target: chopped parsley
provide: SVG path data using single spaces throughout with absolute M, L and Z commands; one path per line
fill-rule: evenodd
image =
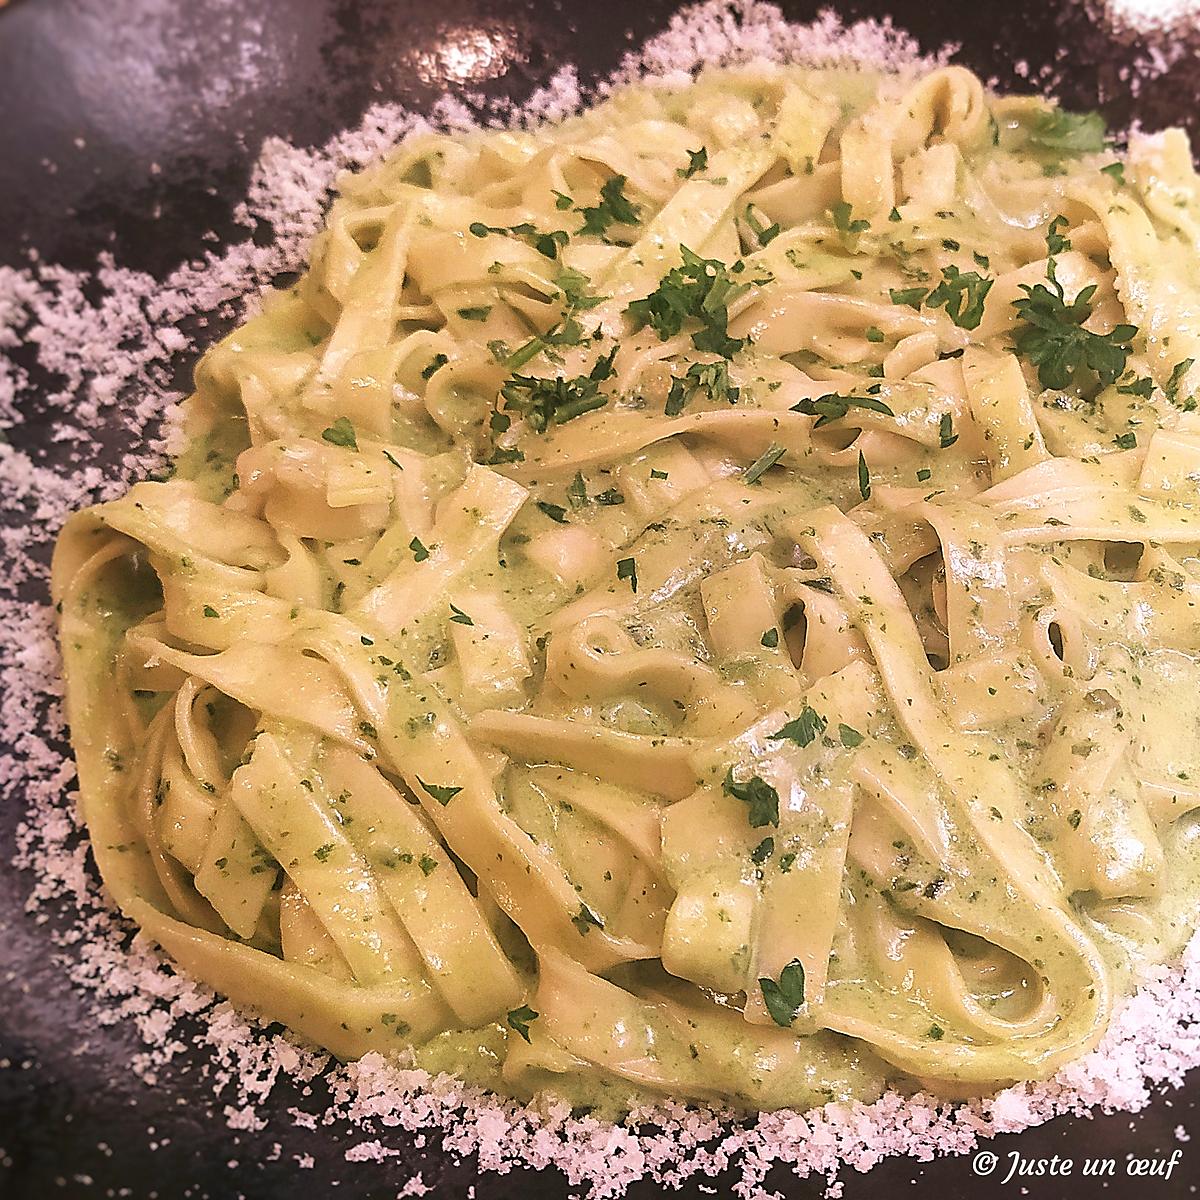
M 1107 130 L 1103 117 L 1098 112 L 1075 113 L 1056 108 L 1051 108 L 1038 113 L 1031 124 L 1028 134 L 1029 141 L 1037 147 L 1063 155 L 1076 156 L 1091 153 L 1098 153 L 1104 149 Z
M 842 237 L 843 241 L 854 237 L 870 229 L 870 222 L 864 219 L 852 219 L 852 207 L 847 201 L 842 201 L 833 205 L 830 211 L 832 223 Z
M 515 374 L 501 386 L 507 408 L 522 414 L 533 431 L 543 432 L 552 424 L 560 425 L 606 405 L 610 397 L 600 392 L 599 385 L 614 374 L 613 362 L 617 350 L 615 346 L 608 354 L 599 358 L 588 374 L 566 379 L 561 376 L 547 378 Z
M 1176 363 L 1168 380 L 1163 389 L 1169 401 L 1173 404 L 1179 405 L 1180 391 L 1184 378 L 1196 361 L 1192 358 L 1187 358 Z M 1189 399 L 1182 407 L 1187 411 L 1192 411 L 1196 406 L 1194 399 Z
M 325 843 L 314 850 L 313 854 L 316 859 L 322 863 L 326 862 L 336 847 L 334 843 Z
M 939 421 L 939 443 L 941 448 L 945 449 L 957 442 L 959 435 L 953 432 L 953 415 L 949 412 L 944 412 Z
M 1136 448 L 1137 444 L 1137 437 L 1135 432 L 1130 431 L 1116 436 L 1113 441 L 1121 450 L 1130 450 Z
M 418 864 L 423 874 L 427 877 L 438 867 L 438 861 L 427 854 L 422 854 Z
M 1116 390 L 1119 394 L 1139 396 L 1144 399 L 1150 399 L 1155 386 L 1152 377 L 1134 377 L 1130 382 L 1118 385 Z
M 204 618 L 219 618 L 219 613 L 212 605 L 205 604 L 202 609 Z
M 846 416 L 851 407 L 863 408 L 890 417 L 895 415 L 887 404 L 873 396 L 858 396 L 832 393 L 813 399 L 803 399 L 793 406 L 791 411 L 818 416 L 814 429 Z
M 421 372 L 422 378 L 427 381 L 431 378 L 434 373 L 449 362 L 449 358 L 444 354 L 437 354 Z
M 798 959 L 794 959 L 782 969 L 778 982 L 769 978 L 759 978 L 759 984 L 765 1005 L 774 1022 L 784 1028 L 789 1028 L 805 1002 L 805 972 L 802 964 Z
M 572 507 L 582 507 L 588 503 L 586 484 L 581 472 L 577 471 L 572 481 L 567 488 L 567 496 Z
M 461 786 L 429 784 L 417 776 L 417 782 L 426 793 L 444 807 L 458 794 L 463 790 Z
M 824 732 L 828 721 L 809 705 L 805 705 L 798 717 L 789 721 L 779 730 L 770 736 L 772 740 L 791 740 L 801 747 L 806 747 Z
M 452 603 L 450 603 L 451 614 L 450 621 L 461 625 L 473 627 L 474 623 L 471 617 Z
M 918 311 L 927 293 L 927 289 L 916 287 L 904 289 L 889 289 L 889 296 L 893 305 L 906 305 Z
M 768 825 L 779 826 L 779 797 L 776 789 L 756 774 L 743 783 L 735 780 L 732 767 L 730 766 L 723 781 L 723 793 L 748 804 L 748 819 L 751 827 L 758 828 Z
M 1118 161 L 1101 168 L 1101 173 L 1109 176 L 1116 182 L 1118 186 L 1124 186 L 1126 182 L 1124 173 L 1125 167 L 1123 163 Z
M 943 307 L 953 323 L 961 328 L 973 330 L 979 326 L 983 313 L 985 299 L 995 281 L 976 272 L 964 272 L 954 265 L 949 265 L 942 270 L 943 280 L 925 297 L 925 305 L 930 308 Z
M 631 302 L 625 310 L 632 320 L 636 330 L 649 325 L 663 342 L 680 333 L 686 320 L 693 319 L 701 323 L 702 329 L 691 337 L 695 348 L 730 358 L 746 345 L 747 339 L 731 338 L 728 333 L 728 305 L 749 289 L 749 284 L 736 282 L 725 265 L 718 260 L 702 258 L 681 244 L 682 264 L 663 277 L 655 291 L 642 299 Z
M 763 647 L 770 648 L 776 648 L 779 644 L 779 628 L 773 627 L 764 632 L 760 639 L 760 643 Z
M 1024 296 L 1012 302 L 1024 324 L 1014 337 L 1015 349 L 1037 368 L 1039 381 L 1044 388 L 1060 390 L 1068 388 L 1087 372 L 1094 373 L 1102 385 L 1112 384 L 1123 374 L 1131 348 L 1130 341 L 1138 332 L 1134 325 L 1118 324 L 1107 334 L 1097 334 L 1085 328 L 1084 323 L 1092 314 L 1092 299 L 1098 287 L 1094 284 L 1086 285 L 1069 304 L 1066 300 L 1064 290 L 1055 273 L 1055 258 L 1048 258 L 1047 279 L 1051 286 L 1020 284 Z
M 528 1005 L 524 1005 L 507 1013 L 507 1022 L 510 1028 L 520 1035 L 526 1042 L 530 1042 L 529 1027 L 530 1023 L 538 1018 L 539 1014 Z
M 593 235 L 604 238 L 613 224 L 636 226 L 639 220 L 640 209 L 625 196 L 624 189 L 627 179 L 625 175 L 613 175 L 601 187 L 599 204 L 576 209 L 584 218 L 584 223 L 577 232 L 581 235 Z
M 769 836 L 763 839 L 751 852 L 751 859 L 756 865 L 760 865 L 772 856 L 775 846 L 774 839 Z
M 861 448 L 858 455 L 858 463 L 857 470 L 860 495 L 864 501 L 869 501 L 872 492 L 869 469 Z
M 358 445 L 355 430 L 351 422 L 346 417 L 338 417 L 332 425 L 322 431 L 322 439 L 333 445 L 358 451 Z
M 843 747 L 850 749 L 855 748 L 861 744 L 864 740 L 864 735 L 859 732 L 852 727 L 840 722 L 838 728 L 839 737 Z
M 592 927 L 603 929 L 604 925 L 602 918 L 595 913 L 587 904 L 581 902 L 578 912 L 571 919 L 572 923 L 581 935 L 586 935 Z
M 480 222 L 472 222 L 468 231 L 477 238 L 484 238 L 492 234 L 515 236 L 525 241 L 545 257 L 554 260 L 558 258 L 560 250 L 567 244 L 569 237 L 566 231 L 560 230 L 547 233 L 539 231 L 531 224 L 527 222 L 508 227 L 493 227 Z
M 632 591 L 636 594 L 638 587 L 638 581 L 636 565 L 636 561 L 632 556 L 617 561 L 616 574 L 618 580 L 628 580 Z
M 781 231 L 781 227 L 778 222 L 768 225 L 763 222 L 756 213 L 753 205 L 747 205 L 743 218 L 757 240 L 759 247 L 766 247 Z
M 743 482 L 749 485 L 756 484 L 766 472 L 780 460 L 785 452 L 785 447 L 776 443 L 772 443 L 763 454 L 746 468 L 742 476 Z
M 553 521 L 557 523 L 567 523 L 566 510 L 563 506 L 543 501 L 537 501 L 536 506 L 541 512 Z
M 414 560 L 419 563 L 429 558 L 430 552 L 418 537 L 414 536 L 410 542 L 409 547 L 413 554 Z
M 682 179 L 688 179 L 700 172 L 707 170 L 708 166 L 708 153 L 706 147 L 702 145 L 698 150 L 688 150 L 689 162 L 687 168 L 677 168 L 676 175 Z
M 457 309 L 457 315 L 465 320 L 473 322 L 483 322 L 487 320 L 492 309 L 492 305 L 483 305 L 479 306 L 468 306 Z
M 683 378 L 673 377 L 664 410 L 666 416 L 677 416 L 698 392 L 703 391 L 712 402 L 722 400 L 735 404 L 740 395 L 740 389 L 731 385 L 727 362 L 723 360 L 712 363 L 692 363 Z
M 882 330 L 875 326 L 868 326 L 865 331 L 866 340 L 871 343 L 880 343 L 885 340 L 885 336 Z

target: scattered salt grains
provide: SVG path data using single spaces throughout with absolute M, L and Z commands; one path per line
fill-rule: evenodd
M 767 1195 L 762 1182 L 775 1164 L 826 1178 L 831 1199 L 841 1195 L 840 1168 L 868 1170 L 884 1156 L 967 1152 L 982 1138 L 1026 1128 L 1063 1113 L 1141 1109 L 1200 1060 L 1200 938 L 1194 939 L 1179 967 L 1150 970 L 1139 993 L 1121 1007 L 1100 1047 L 1046 1083 L 1009 1088 L 990 1099 L 958 1104 L 889 1093 L 873 1104 L 830 1105 L 803 1114 L 779 1112 L 741 1120 L 667 1101 L 616 1123 L 572 1115 L 567 1104 L 525 1106 L 372 1054 L 344 1067 L 240 1012 L 204 984 L 174 971 L 152 945 L 112 911 L 88 864 L 65 739 L 53 615 L 45 601 L 49 545 L 68 512 L 123 491 L 130 481 L 161 465 L 178 438 L 173 378 L 191 344 L 188 330 L 217 328 L 256 308 L 258 295 L 278 273 L 300 269 L 339 172 L 362 166 L 417 128 L 467 128 L 474 116 L 461 101 L 447 98 L 423 118 L 386 103 L 370 109 L 359 124 L 315 151 L 268 139 L 236 217 L 247 237 L 177 269 L 165 281 L 123 268 L 106 252 L 91 273 L 70 272 L 32 256 L 27 270 L 0 269 L 0 352 L 24 345 L 36 360 L 36 375 L 0 353 L 0 429 L 19 423 L 18 400 L 34 391 L 56 418 L 47 456 L 30 456 L 0 441 L 0 488 L 7 516 L 0 534 L 7 566 L 0 587 L 0 740 L 10 751 L 0 762 L 0 796 L 28 813 L 18 832 L 15 865 L 29 871 L 31 919 L 67 912 L 71 924 L 53 933 L 63 971 L 92 995 L 99 1024 L 132 1026 L 146 1046 L 131 1065 L 144 1081 L 169 1086 L 181 1055 L 197 1053 L 230 1130 L 256 1132 L 285 1120 L 309 1132 L 324 1126 L 361 1129 L 364 1139 L 343 1152 L 348 1163 L 385 1162 L 437 1131 L 450 1154 L 475 1155 L 481 1169 L 505 1173 L 516 1167 L 553 1167 L 596 1200 L 616 1197 L 641 1178 L 672 1186 L 734 1170 L 742 1200 Z M 922 59 L 916 42 L 886 21 L 844 26 L 828 12 L 809 25 L 788 25 L 776 8 L 754 0 L 715 1 L 684 10 L 635 53 L 600 91 L 637 79 L 677 80 L 703 63 L 849 59 L 876 67 L 945 62 L 950 50 Z M 578 108 L 584 94 L 574 68 L 564 67 L 522 107 L 477 106 L 487 122 L 555 120 Z M 103 429 L 122 454 L 116 471 L 96 467 Z M 281 1115 L 269 1102 L 282 1079 L 303 1098 Z M 417 1197 L 430 1191 L 418 1173 L 397 1194 Z M 1150 0 L 1109 0 L 1113 7 L 1144 8 Z M 302 1170 L 316 1165 L 311 1153 L 292 1157 Z M 1175 7 L 1200 7 L 1200 0 L 1179 0 Z
M 1109 17 L 1118 28 L 1125 28 L 1140 33 L 1166 33 L 1185 27 L 1200 28 L 1200 0 L 1106 0 Z

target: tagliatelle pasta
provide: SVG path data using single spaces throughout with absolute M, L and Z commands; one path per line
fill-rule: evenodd
M 760 67 L 708 72 L 683 87 L 630 88 L 560 125 L 411 138 L 377 166 L 343 181 L 306 275 L 200 361 L 176 472 L 71 518 L 53 566 L 84 811 L 102 876 L 120 907 L 188 971 L 345 1058 L 392 1049 L 520 1096 L 546 1090 L 611 1111 L 660 1095 L 763 1109 L 874 1095 L 899 1079 L 958 1095 L 1045 1076 L 1095 1045 L 1135 963 L 1176 953 L 1195 921 L 1200 770 L 1200 433 L 1196 262 L 1200 199 L 1185 136 L 1172 130 L 1115 155 L 1096 119 L 989 93 L 961 67 L 919 75 Z

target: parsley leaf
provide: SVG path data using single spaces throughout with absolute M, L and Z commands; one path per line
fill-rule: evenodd
M 760 220 L 753 205 L 747 205 L 744 215 L 744 220 L 754 234 L 760 247 L 766 247 L 781 231 L 781 227 L 778 222 L 767 225 Z
M 452 603 L 450 603 L 451 614 L 450 622 L 473 627 L 474 623 L 471 617 Z
M 558 258 L 560 250 L 565 247 L 569 239 L 567 231 L 559 230 L 547 233 L 537 230 L 535 226 L 527 222 L 509 227 L 501 227 L 489 226 L 481 222 L 473 222 L 468 227 L 471 234 L 478 238 L 484 238 L 491 234 L 510 235 L 525 241 L 545 257 L 553 260 Z
M 766 1007 L 774 1022 L 781 1027 L 789 1028 L 805 1002 L 805 973 L 802 963 L 794 958 L 782 971 L 778 982 L 768 978 L 759 978 L 759 984 Z
M 872 492 L 869 469 L 863 453 L 860 448 L 857 469 L 859 490 L 863 501 L 869 501 Z
M 809 705 L 805 705 L 798 717 L 786 723 L 780 730 L 769 736 L 773 740 L 791 740 L 801 747 L 806 747 L 825 731 L 828 721 Z
M 1101 168 L 1101 173 L 1108 175 L 1115 181 L 1118 186 L 1124 186 L 1126 182 L 1124 172 L 1125 167 L 1124 163 L 1118 161 Z
M 413 554 L 414 560 L 419 563 L 429 558 L 430 552 L 421 541 L 419 538 L 414 536 L 410 542 L 409 547 Z
M 1031 124 L 1028 135 L 1030 142 L 1036 146 L 1063 155 L 1075 156 L 1090 153 L 1096 153 L 1104 149 L 1107 128 L 1103 117 L 1098 112 L 1075 113 L 1057 108 L 1051 108 L 1038 113 Z
M 567 488 L 568 499 L 572 507 L 582 507 L 588 503 L 586 484 L 581 472 L 577 471 L 572 481 Z
M 604 929 L 604 921 L 586 903 L 581 903 L 577 914 L 570 919 L 581 935 L 586 935 L 592 927 Z
M 448 357 L 444 354 L 437 354 L 421 372 L 421 376 L 426 381 L 430 379 L 434 373 L 449 362 Z
M 1060 214 L 1051 221 L 1046 235 L 1047 251 L 1048 256 L 1052 258 L 1071 249 L 1071 240 L 1061 231 L 1067 228 L 1069 223 L 1066 217 Z
M 526 1042 L 530 1042 L 529 1029 L 529 1024 L 541 1015 L 526 1004 L 507 1013 L 507 1022 L 509 1027 L 519 1034 Z
M 731 766 L 727 771 L 723 784 L 724 793 L 749 805 L 748 818 L 751 827 L 758 828 L 768 825 L 779 826 L 779 797 L 776 789 L 756 774 L 743 783 L 736 782 Z
M 591 281 L 587 275 L 572 268 L 564 268 L 555 278 L 555 283 L 560 290 L 569 312 L 574 313 L 591 309 L 604 301 L 607 297 L 593 294 L 589 292 Z
M 1176 363 L 1168 380 L 1163 389 L 1166 396 L 1172 404 L 1179 405 L 1180 389 L 1187 374 L 1195 363 L 1194 358 L 1187 358 Z M 1196 403 L 1194 399 L 1189 399 L 1182 406 L 1185 411 L 1191 411 L 1195 409 Z
M 702 145 L 698 150 L 688 150 L 689 162 L 687 168 L 678 168 L 675 173 L 679 178 L 688 179 L 700 172 L 707 170 L 708 164 L 708 155 L 706 147 Z
M 756 865 L 760 865 L 768 859 L 773 854 L 775 846 L 773 837 L 767 836 L 751 851 L 751 859 Z
M 925 297 L 925 306 L 930 307 L 943 307 L 955 325 L 968 330 L 976 329 L 979 325 L 983 314 L 985 299 L 995 281 L 976 272 L 963 272 L 953 264 L 943 268 L 943 280 Z
M 426 793 L 444 807 L 458 794 L 462 791 L 462 786 L 429 784 L 417 776 L 417 782 Z
M 636 559 L 629 557 L 617 561 L 617 580 L 629 580 L 632 592 L 636 594 L 638 587 L 638 581 L 636 565 Z
M 855 237 L 859 234 L 867 231 L 871 228 L 869 221 L 864 219 L 852 219 L 852 207 L 847 201 L 842 201 L 833 205 L 830 211 L 832 223 L 844 241 Z
M 939 441 L 941 448 L 945 449 L 957 442 L 959 435 L 953 432 L 953 415 L 949 412 L 944 412 L 939 421 Z
M 918 287 L 903 289 L 889 289 L 889 296 L 893 305 L 906 305 L 916 310 L 920 309 L 921 305 L 927 294 L 927 289 Z
M 772 443 L 763 454 L 745 469 L 742 476 L 743 482 L 749 485 L 756 484 L 766 472 L 779 461 L 785 452 L 786 448 L 776 443 Z
M 540 511 L 554 522 L 562 524 L 567 523 L 566 510 L 563 506 L 543 501 L 536 501 L 536 506 Z
M 581 235 L 594 235 L 603 238 L 614 223 L 633 226 L 638 223 L 640 211 L 623 193 L 627 178 L 623 175 L 614 175 L 603 184 L 600 191 L 600 202 L 596 205 L 576 209 L 584 218 L 584 224 L 577 232 Z
M 838 730 L 840 740 L 844 748 L 854 748 L 860 745 L 864 739 L 864 735 L 853 728 L 843 723 L 839 723 Z
M 1134 377 L 1130 382 L 1118 385 L 1117 390 L 1119 394 L 1139 396 L 1144 399 L 1150 399 L 1154 389 L 1154 380 L 1149 377 Z
M 322 431 L 322 438 L 327 442 L 336 446 L 347 448 L 357 451 L 358 447 L 355 430 L 351 422 L 344 416 L 336 419 L 331 426 Z
M 1113 443 L 1123 450 L 1128 450 L 1136 448 L 1137 444 L 1137 438 L 1136 433 L 1131 431 L 1113 437 Z
M 457 311 L 457 315 L 465 320 L 473 322 L 483 322 L 487 320 L 492 308 L 491 305 L 461 307 Z
M 1119 324 L 1103 336 L 1084 328 L 1084 323 L 1092 314 L 1092 299 L 1098 287 L 1094 284 L 1084 287 L 1069 304 L 1062 287 L 1054 275 L 1050 259 L 1049 284 L 1020 285 L 1026 296 L 1012 302 L 1025 326 L 1015 334 L 1015 349 L 1037 367 L 1039 381 L 1044 388 L 1062 390 L 1077 382 L 1085 371 L 1093 372 L 1104 386 L 1111 384 L 1124 372 L 1131 349 L 1130 341 L 1138 333 L 1135 325 Z
M 850 407 L 859 407 L 891 417 L 895 415 L 887 404 L 870 395 L 862 397 L 832 393 L 813 399 L 802 399 L 790 410 L 819 417 L 812 428 L 819 428 L 828 423 L 846 416 Z

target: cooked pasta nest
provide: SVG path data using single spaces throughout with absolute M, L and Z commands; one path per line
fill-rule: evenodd
M 1194 920 L 1200 735 L 1198 322 L 1200 203 L 1186 135 L 1171 130 L 1114 153 L 1099 120 L 1026 97 L 997 97 L 957 66 L 922 74 L 758 67 L 707 72 L 685 86 L 631 87 L 572 119 L 531 129 L 412 136 L 376 166 L 343 180 L 306 274 L 200 359 L 176 470 L 69 520 L 54 563 L 72 730 L 92 848 L 115 902 L 185 969 L 344 1058 L 393 1050 L 521 1097 L 542 1091 L 617 1110 L 659 1095 L 760 1110 L 876 1095 L 891 1081 L 962 1094 L 1047 1075 L 1093 1046 L 1138 963 L 1176 953 Z

